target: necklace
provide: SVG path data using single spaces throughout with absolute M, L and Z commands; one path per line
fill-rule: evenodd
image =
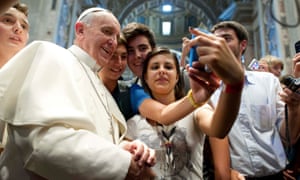
M 173 145 L 172 139 L 173 140 L 175 132 L 177 127 L 175 126 L 167 127 L 169 126 L 164 126 L 160 124 L 159 123 L 156 127 L 157 132 L 159 137 L 160 137 L 161 141 L 161 145 L 165 148 L 166 148 L 166 152 L 169 156 L 172 151 Z
M 171 172 L 175 169 L 175 163 L 176 165 L 174 154 L 175 147 L 173 141 L 175 137 L 175 134 L 177 127 L 178 126 L 174 125 L 165 126 L 156 122 L 154 124 L 152 121 L 152 126 L 155 130 L 160 140 L 160 147 L 162 147 L 163 151 L 161 151 L 165 154 L 164 157 L 164 162 L 161 168 L 165 170 L 163 170 L 164 173 Z

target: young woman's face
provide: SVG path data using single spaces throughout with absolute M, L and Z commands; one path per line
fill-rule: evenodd
M 174 89 L 179 78 L 178 73 L 176 69 L 175 59 L 169 54 L 158 54 L 151 58 L 148 65 L 146 74 L 145 75 L 145 80 L 151 91 L 154 96 L 157 94 L 165 94 L 174 93 L 175 91 Z

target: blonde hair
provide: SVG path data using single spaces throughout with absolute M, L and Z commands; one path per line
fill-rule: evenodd
M 271 67 L 275 66 L 280 65 L 282 70 L 283 70 L 284 66 L 283 62 L 282 61 L 282 60 L 275 56 L 269 55 L 267 55 L 263 57 L 259 60 L 259 63 L 266 63 L 268 66 L 269 71 Z

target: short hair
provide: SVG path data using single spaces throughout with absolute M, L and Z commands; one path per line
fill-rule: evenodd
M 185 93 L 184 92 L 184 82 L 181 71 L 180 72 L 180 67 L 178 59 L 175 53 L 170 50 L 169 48 L 163 47 L 156 47 L 158 48 L 154 48 L 150 53 L 149 52 L 143 64 L 143 69 L 142 76 L 141 81 L 142 79 L 142 84 L 146 92 L 147 92 L 153 97 L 150 89 L 145 80 L 145 74 L 146 76 L 148 66 L 150 61 L 154 56 L 162 54 L 169 55 L 171 55 L 172 56 L 175 63 L 177 74 L 179 79 L 178 80 L 175 87 L 175 96 L 176 100 L 180 99 L 180 98 L 184 97 Z
M 14 3 L 13 8 L 14 8 L 21 12 L 22 13 L 27 17 L 28 17 L 28 8 L 26 4 L 22 3 L 19 3 L 19 2 L 15 4 Z
M 214 33 L 217 29 L 226 28 L 228 28 L 234 30 L 240 42 L 244 40 L 246 40 L 248 43 L 249 37 L 249 35 L 247 29 L 241 24 L 235 21 L 223 21 L 216 24 L 211 28 L 210 32 Z M 243 55 L 245 51 L 246 49 L 246 47 L 242 53 Z
M 152 49 L 156 47 L 155 38 L 154 34 L 149 27 L 143 24 L 135 22 L 134 22 L 127 24 L 122 30 L 122 32 L 124 35 L 127 41 L 128 42 L 129 42 L 136 37 L 140 35 L 141 35 L 145 36 L 148 40 Z
M 274 66 L 279 65 L 280 65 L 282 70 L 283 70 L 284 66 L 284 65 L 281 59 L 275 56 L 269 55 L 267 55 L 263 57 L 258 61 L 261 63 L 266 63 L 268 65 L 268 69 L 269 69 Z

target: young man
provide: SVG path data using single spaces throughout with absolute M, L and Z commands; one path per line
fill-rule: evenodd
M 28 41 L 29 37 L 29 32 L 28 13 L 28 9 L 26 5 L 24 4 L 17 3 L 6 11 L 1 14 L 0 15 L 0 42 L 1 40 L 0 49 L 0 69 L 6 62 L 7 64 L 8 60 L 24 47 Z
M 278 95 L 282 91 L 278 78 L 269 73 L 250 71 L 246 71 L 245 76 L 245 85 L 242 96 L 241 104 L 238 116 L 229 134 L 230 147 L 231 165 L 233 169 L 237 170 L 248 179 L 283 179 L 282 171 L 285 167 L 287 162 L 285 152 L 281 141 L 281 137 L 286 137 L 285 131 L 284 110 L 284 104 Z M 248 38 L 248 34 L 244 26 L 234 21 L 225 21 L 215 25 L 211 30 L 216 36 L 224 38 L 231 49 L 233 54 L 240 60 L 247 47 Z M 289 111 L 288 116 L 288 121 L 291 126 L 299 126 L 299 121 L 298 117 L 293 117 L 292 115 L 295 108 L 290 102 L 287 106 Z M 213 96 L 212 99 L 215 105 L 221 91 L 219 88 Z
M 130 98 L 127 95 L 126 91 L 122 90 L 123 87 L 118 83 L 121 77 L 127 66 L 127 60 L 128 56 L 127 49 L 127 42 L 125 38 L 121 35 L 119 39 L 118 40 L 118 45 L 116 50 L 108 64 L 101 69 L 98 74 L 101 79 L 106 87 L 112 95 L 113 96 L 121 111 L 122 112 L 128 112 L 130 107 L 123 104 L 124 103 L 130 102 Z
M 75 24 L 75 36 L 74 45 L 67 49 L 48 42 L 38 41 L 29 45 L 11 59 L 9 63 L 0 70 L 0 105 L 0 119 L 5 120 L 8 124 L 9 139 L 7 145 L 0 158 L 0 179 L 127 179 L 133 179 L 141 173 L 145 166 L 152 166 L 155 162 L 155 152 L 139 141 L 124 141 L 127 125 L 114 100 L 97 75 L 98 70 L 105 66 L 115 52 L 120 31 L 120 25 L 117 19 L 110 11 L 100 8 L 90 8 L 82 13 Z

